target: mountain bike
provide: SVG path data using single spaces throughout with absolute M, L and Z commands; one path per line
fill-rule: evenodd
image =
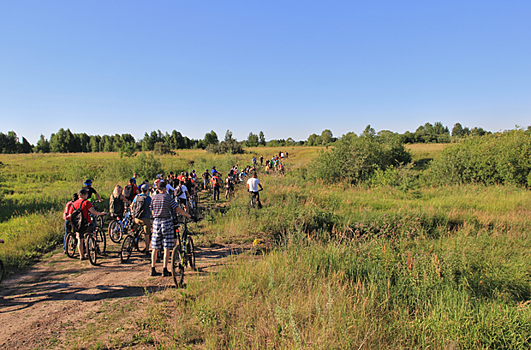
M 127 206 L 123 221 L 116 215 L 112 214 L 113 220 L 109 224 L 108 229 L 108 233 L 111 240 L 115 243 L 119 243 L 124 235 L 132 228 L 134 221 L 131 215 L 130 211 L 130 207 Z
M 96 265 L 97 260 L 98 248 L 96 241 L 93 233 L 86 233 L 84 236 L 84 251 L 88 256 L 89 260 L 92 265 Z M 77 235 L 73 232 L 69 232 L 67 236 L 66 243 L 66 253 L 69 258 L 74 258 L 76 253 L 78 241 Z
M 120 257 L 122 264 L 128 261 L 134 248 L 141 253 L 145 253 L 148 248 L 148 242 L 146 242 L 145 232 L 142 226 L 134 224 L 133 228 L 132 233 L 127 235 L 124 240 L 121 247 L 120 253 Z
M 184 218 L 183 223 L 178 223 L 175 225 L 176 237 L 176 244 L 172 252 L 171 260 L 172 270 L 172 274 L 175 285 L 179 288 L 184 286 L 184 271 L 185 267 L 189 267 L 195 271 L 196 271 L 195 247 L 193 242 L 192 233 L 188 230 L 186 218 Z

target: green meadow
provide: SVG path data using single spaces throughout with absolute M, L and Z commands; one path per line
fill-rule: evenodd
M 261 194 L 264 208 L 250 211 L 244 185 L 237 187 L 235 199 L 224 202 L 224 210 L 206 210 L 198 227 L 197 246 L 208 246 L 215 243 L 255 244 L 251 253 L 236 257 L 217 274 L 201 280 L 192 280 L 185 290 L 170 289 L 150 295 L 148 310 L 126 332 L 109 334 L 100 326 L 88 344 L 96 348 L 131 347 L 145 343 L 164 348 L 236 348 L 439 349 L 523 349 L 531 347 L 531 269 L 528 263 L 531 257 L 531 193 L 519 183 L 443 182 L 434 180 L 430 164 L 453 154 L 448 149 L 456 145 L 427 144 L 406 146 L 413 159 L 412 164 L 375 172 L 370 181 L 351 183 L 340 178 L 318 178 L 316 161 L 327 149 L 315 147 L 289 147 L 285 175 L 258 173 L 265 190 Z M 253 155 L 271 156 L 280 150 L 261 147 L 247 149 L 244 155 L 212 155 L 200 150 L 177 151 L 177 155 L 157 156 L 146 154 L 121 159 L 117 153 L 23 155 L 1 155 L 1 188 L 0 237 L 7 241 L 0 249 L 0 256 L 12 272 L 31 264 L 45 253 L 60 246 L 63 234 L 62 208 L 87 177 L 94 179 L 94 186 L 106 200 L 117 183 L 123 185 L 134 171 L 151 181 L 157 172 L 203 171 L 215 165 L 224 175 L 232 164 L 249 165 Z

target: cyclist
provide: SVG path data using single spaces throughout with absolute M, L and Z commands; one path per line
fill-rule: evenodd
M 175 191 L 175 198 L 178 202 L 179 205 L 186 210 L 187 205 L 187 201 L 190 197 L 189 192 L 184 180 L 180 180 L 179 185 Z
M 98 198 L 98 202 L 102 202 L 103 200 L 99 194 L 97 192 L 92 186 L 92 182 L 93 183 L 91 179 L 86 179 L 84 185 L 89 191 L 87 200 L 91 200 L 91 198 L 92 194 L 96 194 L 94 195 Z
M 135 183 L 136 180 L 134 178 L 130 178 L 132 179 L 129 179 L 129 184 L 124 187 L 123 192 L 123 196 L 127 199 L 130 204 L 138 192 L 138 189 Z
M 70 231 L 71 226 L 70 225 L 70 216 L 71 212 L 75 209 L 71 209 L 73 202 L 77 201 L 78 199 L 78 194 L 74 193 L 72 197 L 72 200 L 67 202 L 63 213 L 63 220 L 65 220 L 64 228 L 65 227 L 64 243 L 63 246 L 65 254 L 66 252 L 66 239 L 67 235 Z
M 260 182 L 257 177 L 257 173 L 253 172 L 252 176 L 247 182 L 247 189 L 251 195 L 256 197 L 257 205 L 258 203 L 258 208 L 259 208 L 263 207 L 260 201 L 259 191 L 264 189 L 263 188 Z
M 195 182 L 197 175 L 195 171 L 196 170 L 192 170 L 192 173 L 190 174 L 193 181 Z
M 213 200 L 215 201 L 219 200 L 219 194 L 220 190 L 221 182 L 219 178 L 219 173 L 216 171 L 212 177 L 210 179 L 213 191 Z
M 260 161 L 260 165 L 263 166 L 263 158 L 264 160 L 263 155 L 260 155 L 259 159 Z
M 121 185 L 116 185 L 109 199 L 109 210 L 111 217 L 116 218 L 123 219 L 124 211 L 125 207 L 124 203 L 131 206 L 131 201 L 123 195 Z
M 228 199 L 229 194 L 233 195 L 231 194 L 235 191 L 234 190 L 233 173 L 229 173 L 227 176 L 227 178 L 225 180 L 225 186 L 226 190 L 225 199 Z
M 81 207 L 82 213 L 88 225 L 81 229 L 80 232 L 76 232 L 77 237 L 78 241 L 78 249 L 80 256 L 80 260 L 86 259 L 83 248 L 84 244 L 83 239 L 85 233 L 92 233 L 93 227 L 91 224 L 91 220 L 89 212 L 96 216 L 102 216 L 108 214 L 104 212 L 100 212 L 95 209 L 90 201 L 88 201 L 89 197 L 90 189 L 85 187 L 78 191 L 78 195 L 79 199 L 72 203 L 71 210 L 69 213 L 71 215 L 74 210 Z
M 252 160 L 253 166 L 256 167 L 257 163 L 257 159 L 255 155 Z
M 165 277 L 172 275 L 167 269 L 169 257 L 169 251 L 175 247 L 175 239 L 173 221 L 171 212 L 174 211 L 189 218 L 192 217 L 187 213 L 181 209 L 171 196 L 166 193 L 166 186 L 164 182 L 158 182 L 157 194 L 153 196 L 150 207 L 153 217 L 153 226 L 151 244 L 152 251 L 151 260 L 151 269 L 150 276 L 160 276 L 161 274 L 155 270 L 158 250 L 164 248 L 163 265 L 163 270 L 162 274 Z
M 208 184 L 210 177 L 210 175 L 208 169 L 206 169 L 201 175 L 203 179 L 203 188 L 204 190 L 208 189 Z
M 218 171 L 217 171 L 215 166 L 213 166 L 210 174 L 212 178 L 215 174 L 218 174 L 219 175 Z
M 134 198 L 133 203 L 137 203 L 136 202 L 141 199 L 138 198 L 143 198 L 144 204 L 142 212 L 139 216 L 134 218 L 135 224 L 142 226 L 145 233 L 145 238 L 146 244 L 151 241 L 152 222 L 151 215 L 150 206 L 152 199 L 148 194 L 150 189 L 149 185 L 145 184 L 145 185 L 140 186 L 140 193 Z M 149 249 L 146 249 L 146 255 L 149 255 Z

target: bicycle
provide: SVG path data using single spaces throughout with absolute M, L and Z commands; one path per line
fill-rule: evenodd
M 172 270 L 172 274 L 175 285 L 179 288 L 184 286 L 184 269 L 188 266 L 196 272 L 196 268 L 195 247 L 193 241 L 192 234 L 187 227 L 187 221 L 185 218 L 182 223 L 177 223 L 175 228 L 176 234 L 176 244 L 172 252 L 171 260 Z
M 262 207 L 261 203 L 258 199 L 258 193 L 259 192 L 263 189 L 259 189 L 258 192 L 251 192 L 250 190 L 249 193 L 249 200 L 250 208 L 254 208 L 256 205 L 259 209 Z
M 120 257 L 122 264 L 128 261 L 134 248 L 141 253 L 145 253 L 148 248 L 148 242 L 146 242 L 145 232 L 142 226 L 134 224 L 133 227 L 132 234 L 128 234 L 125 238 L 122 244 L 120 252 Z
M 128 232 L 133 225 L 134 220 L 133 219 L 130 212 L 130 207 L 127 206 L 123 221 L 117 216 L 113 214 L 110 215 L 114 218 L 109 224 L 108 229 L 108 233 L 111 240 L 115 243 L 119 243 L 124 235 L 124 233 Z
M 84 250 L 88 255 L 89 260 L 92 265 L 96 265 L 97 259 L 98 249 L 99 249 L 97 245 L 96 240 L 93 233 L 86 233 L 84 236 Z M 73 232 L 69 232 L 67 236 L 66 243 L 66 252 L 68 257 L 74 258 L 77 247 L 78 241 L 77 235 Z

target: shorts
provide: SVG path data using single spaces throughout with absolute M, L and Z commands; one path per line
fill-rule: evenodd
M 178 203 L 184 206 L 186 206 L 187 200 L 188 199 L 184 199 L 179 197 L 178 199 L 179 201 Z
M 152 249 L 161 249 L 162 247 L 166 249 L 173 249 L 175 245 L 175 234 L 174 229 L 173 222 L 172 218 L 155 218 L 153 221 L 152 233 L 151 246 Z

